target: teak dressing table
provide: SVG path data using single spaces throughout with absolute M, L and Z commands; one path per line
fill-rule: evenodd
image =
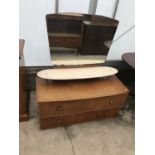
M 66 80 L 48 80 L 38 77 L 36 79 L 36 93 L 38 105 L 39 115 L 40 129 L 44 129 L 61 126 L 66 126 L 74 124 L 83 122 L 103 119 L 117 116 L 118 112 L 124 105 L 128 95 L 128 90 L 118 78 L 114 74 L 113 76 L 96 78 L 92 79 Z M 118 21 L 107 17 L 84 14 L 77 14 L 68 13 L 64 14 L 51 14 L 46 16 L 47 31 L 48 35 L 49 43 L 49 47 L 64 47 L 77 48 L 79 53 L 81 57 L 77 56 L 77 60 L 73 63 L 72 58 L 65 61 L 65 51 L 64 53 L 64 57 L 57 65 L 54 60 L 53 62 L 55 66 L 52 68 L 79 68 L 84 67 L 103 66 L 104 61 L 102 56 L 107 56 L 110 46 L 118 24 Z M 86 56 L 92 55 L 95 59 L 90 59 Z M 95 57 L 96 55 L 101 58 L 98 61 Z M 89 62 L 83 60 L 85 59 L 91 60 Z
M 48 82 L 43 79 L 37 78 L 36 82 L 37 98 L 38 103 L 39 107 L 39 112 L 40 128 L 43 129 L 60 126 L 65 126 L 82 122 L 96 120 L 113 117 L 117 115 L 120 109 L 124 106 L 128 93 L 128 89 L 120 82 L 116 76 L 112 76 L 107 78 L 101 78 L 84 80 L 62 81 L 54 81 Z

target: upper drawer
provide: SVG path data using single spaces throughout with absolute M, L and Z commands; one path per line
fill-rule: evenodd
M 99 110 L 106 110 L 111 109 L 120 108 L 124 105 L 127 95 L 128 94 L 123 94 L 121 95 L 112 96 L 108 97 L 98 98 L 82 100 L 71 101 L 57 102 L 40 102 L 39 105 L 39 110 L 40 116 L 46 116 L 51 115 L 49 116 L 59 115 L 72 114 L 74 113 L 85 112 Z

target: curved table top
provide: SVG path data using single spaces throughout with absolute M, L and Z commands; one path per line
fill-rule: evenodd
M 122 55 L 122 59 L 130 66 L 134 69 L 135 69 L 135 53 L 131 52 L 133 53 L 129 52 L 131 53 L 125 53 Z
M 110 76 L 115 75 L 118 71 L 118 70 L 112 67 L 102 66 L 98 66 L 96 67 L 91 67 L 75 68 L 70 68 L 54 69 L 46 69 L 38 72 L 37 75 L 38 77 L 49 80 L 72 80 L 87 79 L 98 78 Z

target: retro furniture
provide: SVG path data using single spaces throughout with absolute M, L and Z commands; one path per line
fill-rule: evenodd
M 104 74 L 108 71 L 103 66 L 104 63 L 113 39 L 118 23 L 118 21 L 107 17 L 85 14 L 79 14 L 65 13 L 63 14 L 50 14 L 46 16 L 49 45 L 52 53 L 52 48 L 68 48 L 78 49 L 78 55 L 71 55 L 67 56 L 66 50 L 61 56 L 57 55 L 54 59 L 58 59 L 59 63 L 55 63 L 54 68 L 38 72 L 36 80 L 36 93 L 38 105 L 40 128 L 44 129 L 61 126 L 65 126 L 83 122 L 113 117 L 117 115 L 119 110 L 123 107 L 128 94 L 128 90 L 118 79 L 114 74 L 117 73 L 117 69 L 113 69 L 109 67 L 113 74 Z M 98 72 L 99 68 L 104 70 Z M 68 64 L 64 61 L 70 62 Z
M 25 77 L 24 73 L 25 75 L 24 63 L 23 50 L 25 41 L 22 39 L 20 39 L 19 42 L 19 121 L 22 122 L 20 121 L 24 121 L 28 120 L 28 114 L 26 106 L 26 98 L 25 83 Z
M 36 89 L 37 99 L 39 110 L 39 114 L 40 128 L 45 129 L 60 126 L 65 126 L 82 122 L 96 120 L 113 117 L 117 115 L 119 110 L 123 107 L 128 94 L 127 88 L 118 80 L 116 76 L 112 76 L 107 78 L 102 78 L 82 80 L 58 81 L 48 81 L 37 77 L 36 84 Z

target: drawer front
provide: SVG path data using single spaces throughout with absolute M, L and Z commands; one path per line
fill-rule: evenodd
M 53 117 L 41 118 L 40 119 L 40 128 L 42 129 L 46 129 L 54 127 L 63 126 L 68 126 L 68 125 L 80 123 L 88 121 L 98 120 L 107 118 L 111 118 L 117 116 L 119 109 L 113 109 L 115 110 L 111 110 L 103 111 L 105 110 L 99 111 L 95 111 L 83 113 L 69 115 Z
M 99 110 L 105 110 L 119 108 L 123 107 L 124 104 L 126 99 L 127 95 L 124 94 L 122 95 L 113 96 L 109 97 L 99 98 L 83 100 L 70 101 L 60 102 L 53 102 L 39 103 L 39 112 L 40 116 L 46 116 L 63 115 L 76 113 L 85 112 Z
M 50 46 L 58 46 L 73 47 L 80 47 L 81 45 L 81 38 L 79 37 L 49 37 L 49 42 Z

